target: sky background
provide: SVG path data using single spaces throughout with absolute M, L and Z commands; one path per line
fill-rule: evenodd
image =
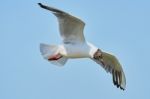
M 132 99 L 146 99 L 150 98 L 150 76 L 150 54 L 150 0 L 1 0 L 0 3 L 0 99 Z M 44 60 L 40 53 L 39 48 L 39 43 L 56 44 L 60 44 L 61 42 L 56 19 L 51 13 L 40 8 L 37 4 L 39 2 L 61 9 L 81 19 L 86 23 L 85 30 L 84 30 L 86 39 L 104 51 L 112 53 L 118 58 L 122 65 L 126 76 L 127 83 L 126 90 L 122 91 L 113 85 L 111 75 L 107 73 L 96 63 L 89 59 L 81 59 L 69 60 L 64 67 L 58 67 L 49 63 L 48 61 Z

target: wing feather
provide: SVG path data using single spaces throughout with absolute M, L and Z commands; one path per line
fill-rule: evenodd
M 57 17 L 59 24 L 59 26 L 60 34 L 62 38 L 64 43 L 81 43 L 85 42 L 85 40 L 83 32 L 85 24 L 83 21 L 65 12 L 55 8 L 44 5 L 40 3 L 38 3 L 40 7 L 41 7 L 48 10 L 52 11 L 55 16 Z
M 122 67 L 117 58 L 113 55 L 109 54 L 105 52 L 99 52 L 102 53 L 98 55 L 102 55 L 101 56 L 93 58 L 91 59 L 93 60 L 97 63 L 101 65 L 106 71 L 112 74 L 112 77 L 114 85 L 115 85 L 121 89 L 125 90 L 126 84 L 126 80 L 125 75 L 123 71 Z

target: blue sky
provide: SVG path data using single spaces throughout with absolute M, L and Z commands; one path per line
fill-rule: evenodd
M 0 57 L 0 99 L 132 99 L 130 98 L 139 99 L 145 99 L 150 98 L 150 80 L 148 76 L 150 75 L 150 52 L 149 54 L 150 48 L 150 1 L 148 0 L 87 0 L 82 1 L 70 0 L 22 0 L 1 0 L 0 5 Z M 83 59 L 69 60 L 65 66 L 60 68 L 51 64 L 42 58 L 39 51 L 39 45 L 41 42 L 51 44 L 60 44 L 61 42 L 56 19 L 51 13 L 40 8 L 37 4 L 39 2 L 52 6 L 63 10 L 81 19 L 86 22 L 85 33 L 86 40 L 93 43 L 101 49 L 108 52 L 112 53 L 117 56 L 123 66 L 127 81 L 127 86 L 125 92 L 118 89 L 113 85 L 111 75 L 106 73 L 99 65 L 89 59 Z

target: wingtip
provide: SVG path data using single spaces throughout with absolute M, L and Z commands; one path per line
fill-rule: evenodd
M 114 85 L 118 88 L 119 88 L 124 91 L 125 91 L 125 88 L 116 82 L 114 82 Z
M 41 3 L 36 3 L 41 7 L 43 7 L 43 4 Z
M 121 87 L 119 88 L 124 91 L 125 91 L 125 89 Z
M 125 87 L 124 89 L 121 85 L 119 85 L 116 83 L 113 84 L 118 88 L 119 88 L 124 91 L 125 91 Z
M 42 5 L 42 3 L 37 3 L 38 5 Z

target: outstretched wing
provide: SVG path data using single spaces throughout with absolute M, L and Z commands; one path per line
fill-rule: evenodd
M 55 8 L 44 5 L 40 3 L 38 3 L 40 6 L 41 7 L 48 10 L 52 11 L 52 12 L 57 18 L 59 23 L 59 27 L 60 33 L 64 43 L 80 43 L 85 42 L 85 40 L 83 32 L 85 24 L 83 21 L 65 12 Z
M 99 58 L 92 58 L 92 60 L 93 60 L 97 63 L 101 65 L 106 71 L 111 73 L 112 75 L 114 86 L 115 84 L 118 88 L 121 87 L 119 88 L 125 90 L 126 85 L 126 81 L 125 74 L 124 73 L 121 65 L 116 57 L 110 54 L 103 52 L 101 52 L 101 56 L 100 54 Z

